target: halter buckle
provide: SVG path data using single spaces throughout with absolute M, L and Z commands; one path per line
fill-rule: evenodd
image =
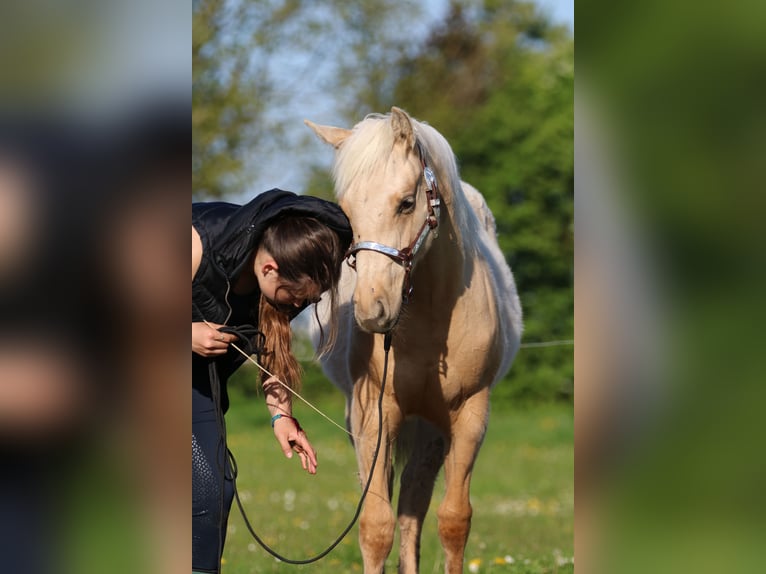
M 424 177 L 428 191 L 433 191 L 435 187 L 436 182 L 436 178 L 434 173 L 429 166 L 424 166 L 423 173 Z

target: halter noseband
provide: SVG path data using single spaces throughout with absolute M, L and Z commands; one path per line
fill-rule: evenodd
M 402 298 L 405 303 L 409 302 L 413 294 L 414 289 L 410 276 L 415 255 L 419 251 L 429 232 L 434 231 L 434 237 L 438 237 L 438 230 L 441 201 L 438 189 L 438 185 L 433 170 L 425 163 L 425 157 L 421 144 L 417 141 L 416 146 L 418 151 L 423 172 L 423 177 L 426 184 L 426 192 L 428 215 L 416 236 L 410 244 L 401 250 L 372 241 L 363 241 L 353 244 L 346 253 L 345 257 L 350 267 L 356 269 L 355 256 L 357 252 L 364 250 L 376 252 L 385 255 L 404 268 L 405 274 L 402 290 Z

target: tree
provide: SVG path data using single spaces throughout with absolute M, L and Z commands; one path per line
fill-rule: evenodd
M 192 169 L 193 194 L 198 197 L 223 197 L 243 193 L 252 174 L 252 163 L 246 158 L 263 157 L 271 150 L 285 148 L 300 161 L 299 140 L 284 137 L 287 130 L 306 130 L 293 113 L 284 113 L 302 92 L 309 90 L 319 99 L 337 101 L 343 117 L 352 118 L 378 108 L 376 96 L 388 82 L 388 71 L 400 57 L 409 40 L 406 23 L 419 13 L 415 0 L 362 0 L 358 2 L 335 0 L 319 3 L 302 0 L 193 0 Z M 287 128 L 283 122 L 286 115 L 292 123 Z
M 237 186 L 237 178 L 243 167 L 242 151 L 255 143 L 255 132 L 249 129 L 263 113 L 263 95 L 269 88 L 267 80 L 253 69 L 248 52 L 257 42 L 256 38 L 243 36 L 235 27 L 241 23 L 245 4 L 233 8 L 222 0 L 193 0 L 192 56 L 192 131 L 192 186 L 195 196 L 221 196 Z

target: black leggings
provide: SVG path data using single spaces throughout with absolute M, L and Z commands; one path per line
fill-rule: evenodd
M 215 407 L 212 399 L 193 387 L 192 408 L 192 484 L 193 488 L 192 513 L 192 570 L 197 571 L 215 573 L 219 572 L 229 512 L 232 503 L 234 490 L 231 471 L 226 454 L 226 448 L 219 423 L 216 419 Z

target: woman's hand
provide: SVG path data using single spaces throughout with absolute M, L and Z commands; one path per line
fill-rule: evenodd
M 203 322 L 192 322 L 192 351 L 204 357 L 213 357 L 223 355 L 228 351 L 229 343 L 236 340 L 236 335 L 221 332 L 216 329 L 225 326 L 219 324 L 209 323 L 209 325 Z
M 300 428 L 295 419 L 289 416 L 282 416 L 274 422 L 274 433 L 284 453 L 287 458 L 292 458 L 294 450 L 300 457 L 303 469 L 312 474 L 316 474 L 318 462 L 317 461 L 316 452 L 308 440 L 305 432 Z

